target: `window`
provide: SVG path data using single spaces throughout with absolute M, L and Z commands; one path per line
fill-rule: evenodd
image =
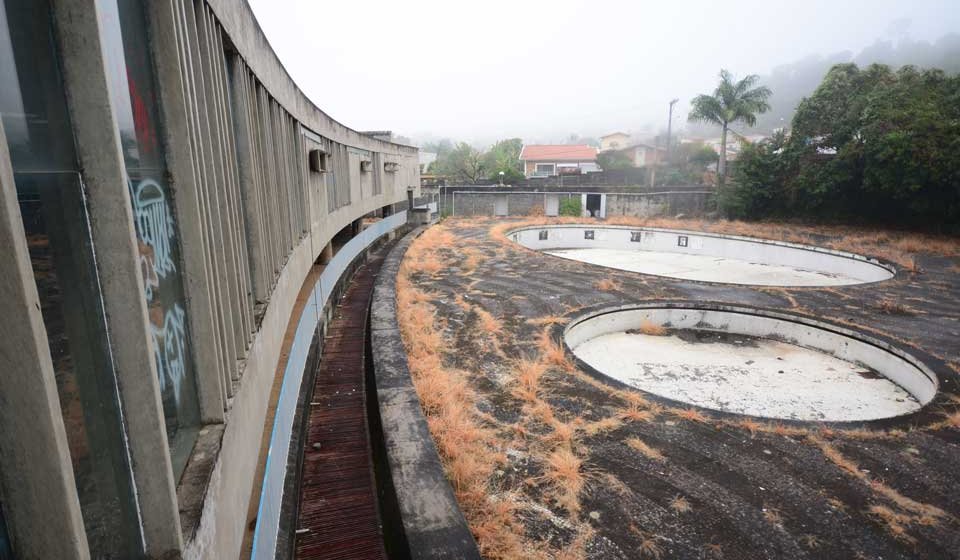
M 677 245 L 680 247 L 687 247 L 688 245 L 688 236 L 678 236 L 677 241 Z
M 585 230 L 584 233 L 584 239 L 587 240 L 594 240 L 595 238 L 595 234 L 594 230 Z
M 539 233 L 539 239 L 540 241 L 547 240 L 548 238 L 548 230 L 540 230 Z
M 318 149 L 313 149 L 309 151 L 309 167 L 311 172 L 323 173 L 328 171 L 327 156 L 325 151 Z
M 555 164 L 550 163 L 548 164 L 541 164 L 539 163 L 535 165 L 535 175 L 551 175 L 555 174 Z
M 200 416 L 187 323 L 179 247 L 179 238 L 169 186 L 166 182 L 166 165 L 161 143 L 159 118 L 142 3 L 113 0 L 100 0 L 98 4 L 110 94 L 118 125 L 136 227 L 151 336 L 175 478 L 179 478 L 187 462 L 199 430 Z
M 642 237 L 641 234 L 643 232 L 637 231 L 632 231 L 631 233 L 631 237 L 630 241 L 633 242 L 641 242 Z
M 113 369 L 89 227 L 85 195 L 78 168 L 71 124 L 65 101 L 47 2 L 3 0 L 0 10 L 0 58 L 10 64 L 0 64 L 0 115 L 6 130 L 18 201 L 41 307 L 75 481 L 91 558 L 132 558 L 142 554 L 137 510 L 115 374 Z M 0 527 L 0 558 L 4 557 L 6 537 Z

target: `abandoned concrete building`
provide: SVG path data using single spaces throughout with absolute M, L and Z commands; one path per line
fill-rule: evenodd
M 573 155 L 562 145 L 529 156 L 524 184 L 420 187 L 422 154 L 384 130 L 360 132 L 332 119 L 300 90 L 269 43 L 246 0 L 3 0 L 0 12 L 0 535 L 0 559 L 451 559 L 956 558 L 960 545 L 960 388 L 960 243 L 955 236 L 832 225 L 712 219 L 716 190 L 701 185 L 647 186 L 640 171 L 566 174 L 595 167 L 596 149 Z
M 418 150 L 360 133 L 330 118 L 304 95 L 284 69 L 244 0 L 151 1 L 123 0 L 4 0 L 0 14 L 1 134 L 0 291 L 0 487 L 0 558 L 204 558 L 271 557 L 288 527 L 280 521 L 294 421 L 306 355 L 315 331 L 325 329 L 330 309 L 369 250 L 404 226 L 419 185 Z M 306 326 L 291 343 L 287 325 Z

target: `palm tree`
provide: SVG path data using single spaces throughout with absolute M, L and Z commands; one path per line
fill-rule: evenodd
M 740 122 L 753 127 L 756 123 L 756 115 L 767 111 L 771 108 L 767 101 L 772 91 L 765 86 L 754 87 L 759 80 L 758 75 L 749 75 L 737 82 L 729 71 L 721 70 L 719 84 L 712 95 L 700 94 L 692 100 L 688 120 L 692 122 L 704 122 L 719 125 L 722 129 L 720 153 L 718 168 L 718 185 L 722 188 L 725 180 L 726 162 L 726 146 L 727 134 L 730 124 Z

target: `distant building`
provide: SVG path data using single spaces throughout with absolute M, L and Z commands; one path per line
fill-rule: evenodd
M 631 137 L 629 134 L 622 132 L 616 132 L 600 137 L 600 151 L 619 150 L 628 146 Z
M 600 169 L 597 163 L 597 149 L 587 145 L 525 145 L 522 149 L 519 158 L 523 164 L 525 177 L 541 177 L 599 171 Z
M 662 163 L 666 156 L 666 152 L 665 148 L 658 147 L 644 143 L 638 143 L 623 149 L 619 150 L 627 155 L 630 159 L 634 167 L 643 167 L 655 165 Z

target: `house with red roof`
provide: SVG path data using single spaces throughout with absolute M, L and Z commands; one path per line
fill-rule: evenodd
M 562 174 L 577 174 L 601 170 L 597 164 L 597 149 L 588 145 L 524 145 L 519 158 L 523 163 L 525 177 L 539 177 L 554 176 Z

